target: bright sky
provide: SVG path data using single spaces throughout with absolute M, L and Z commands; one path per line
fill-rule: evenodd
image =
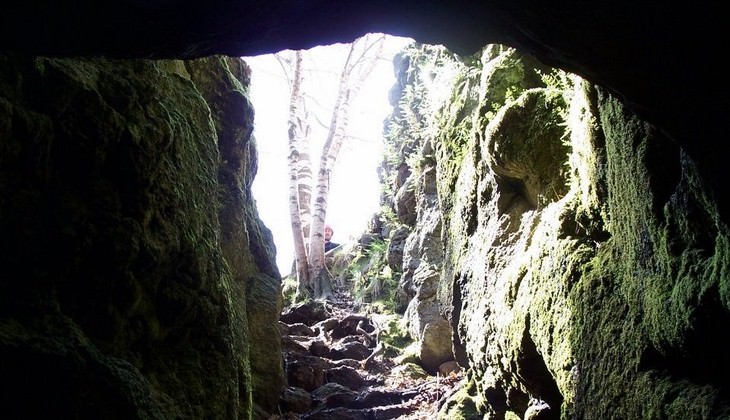
M 338 155 L 331 182 L 326 221 L 334 230 L 332 242 L 343 243 L 356 238 L 366 229 L 368 221 L 379 208 L 380 190 L 376 169 L 382 159 L 383 144 L 382 137 L 384 119 L 393 110 L 388 101 L 388 92 L 395 82 L 392 60 L 395 53 L 413 40 L 407 38 L 388 37 L 383 56 L 355 99 L 350 115 L 349 135 Z M 281 67 L 273 54 L 260 56 L 243 58 L 252 69 L 251 96 L 255 111 L 254 134 L 258 146 L 259 168 L 252 187 L 261 219 L 272 232 L 277 250 L 277 264 L 282 275 L 288 275 L 294 258 L 289 214 L 287 154 L 288 148 L 287 125 L 289 101 L 289 86 Z M 304 88 L 307 95 L 307 110 L 324 124 L 328 125 L 335 98 L 339 74 L 347 52 L 347 45 L 338 44 L 313 48 L 304 54 L 303 68 L 313 70 L 305 73 Z M 316 174 L 322 145 L 328 131 L 314 118 L 310 117 L 313 170 Z

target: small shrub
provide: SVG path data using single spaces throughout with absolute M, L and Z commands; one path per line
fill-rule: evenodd
M 283 306 L 291 306 L 296 300 L 297 289 L 298 283 L 295 277 L 289 276 L 282 279 L 282 290 Z

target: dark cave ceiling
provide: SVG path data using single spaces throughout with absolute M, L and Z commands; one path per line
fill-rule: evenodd
M 720 58 L 726 49 L 727 30 L 718 3 L 704 0 L 690 3 L 621 0 L 585 2 L 577 1 L 496 0 L 474 1 L 364 1 L 330 0 L 297 1 L 173 0 L 134 0 L 108 3 L 86 0 L 75 1 L 15 0 L 0 5 L 0 51 L 53 56 L 105 56 L 127 58 L 190 58 L 215 54 L 241 56 L 348 41 L 367 32 L 381 32 L 412 37 L 423 43 L 442 44 L 461 54 L 471 54 L 487 43 L 504 43 L 529 52 L 547 64 L 575 72 L 621 96 L 638 113 L 685 147 L 703 166 L 706 177 L 716 180 L 724 176 L 724 156 L 728 150 L 724 120 L 728 105 L 728 89 L 722 81 Z

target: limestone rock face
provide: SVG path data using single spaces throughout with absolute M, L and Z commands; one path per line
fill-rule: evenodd
M 390 268 L 394 270 L 400 270 L 403 262 L 403 248 L 409 231 L 408 227 L 402 226 L 390 232 L 387 253 L 387 261 Z
M 415 180 L 409 177 L 398 190 L 394 198 L 396 215 L 401 223 L 408 225 L 414 225 L 416 221 L 415 204 L 415 195 L 414 188 Z
M 262 411 L 274 409 L 283 381 L 277 320 L 280 309 L 279 276 L 274 264 L 271 235 L 259 220 L 248 189 L 256 169 L 255 148 L 251 137 L 253 112 L 245 93 L 249 71 L 241 60 L 216 57 L 191 61 L 29 58 L 4 54 L 0 59 L 0 175 L 2 254 L 0 337 L 4 416 L 33 418 L 50 412 L 59 417 L 94 418 L 238 418 L 250 416 L 256 403 Z
M 418 218 L 405 244 L 401 281 L 402 295 L 410 298 L 405 317 L 411 335 L 425 343 L 430 326 L 448 326 L 439 336 L 450 335 L 452 356 L 467 373 L 470 381 L 444 405 L 442 417 L 474 416 L 536 418 L 680 417 L 722 418 L 730 414 L 730 401 L 724 393 L 723 380 L 730 368 L 707 321 L 723 322 L 728 319 L 727 279 L 722 270 L 729 265 L 728 232 L 690 156 L 628 110 L 615 97 L 575 76 L 551 70 L 510 48 L 489 45 L 479 56 L 454 63 L 428 49 L 410 50 L 411 86 L 404 90 L 399 107 L 422 111 L 435 98 L 407 97 L 407 91 L 418 91 L 424 67 L 431 75 L 436 61 L 453 75 L 452 96 L 440 104 L 434 117 L 394 131 L 423 134 L 404 138 L 415 152 L 404 161 L 421 163 L 410 171 L 420 180 L 415 187 Z M 436 178 L 435 199 L 428 198 Z
M 563 98 L 557 95 L 549 95 L 543 90 L 536 89 L 525 92 L 513 102 L 502 107 L 492 122 L 487 128 L 485 150 L 502 198 L 498 204 L 499 210 L 504 213 L 509 207 L 523 205 L 530 208 L 536 208 L 541 205 L 560 198 L 567 192 L 567 175 L 566 158 L 569 147 L 561 138 L 564 132 L 555 110 L 565 106 Z

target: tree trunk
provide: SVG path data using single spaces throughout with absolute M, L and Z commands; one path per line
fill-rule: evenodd
M 307 145 L 302 141 L 308 131 L 308 125 L 304 108 L 302 89 L 303 76 L 302 71 L 302 57 L 301 52 L 297 51 L 294 58 L 294 69 L 292 77 L 288 127 L 289 152 L 288 161 L 290 181 L 289 186 L 289 201 L 291 224 L 294 246 L 298 287 L 298 294 L 302 296 L 311 296 L 314 291 L 310 281 L 307 250 L 305 243 L 300 196 L 300 177 L 302 162 L 302 146 Z M 309 153 L 304 153 L 307 157 Z
M 315 296 L 320 297 L 328 297 L 332 295 L 332 274 L 327 270 L 324 252 L 324 228 L 326 217 L 330 184 L 330 179 L 337 157 L 346 137 L 349 121 L 349 113 L 352 102 L 366 78 L 372 71 L 377 60 L 381 55 L 384 42 L 384 36 L 375 42 L 365 45 L 359 57 L 354 60 L 354 54 L 358 43 L 365 40 L 357 40 L 351 44 L 346 61 L 340 76 L 338 94 L 332 114 L 328 135 L 322 149 L 313 205 L 312 222 L 312 231 L 310 235 L 309 274 L 310 280 L 314 286 Z M 376 46 L 376 53 L 364 66 L 362 62 L 369 49 Z M 358 77 L 351 83 L 353 72 L 358 66 L 360 70 Z
M 295 249 L 298 286 L 298 301 L 308 297 L 321 298 L 331 298 L 333 293 L 332 283 L 333 279 L 327 268 L 324 253 L 324 232 L 331 175 L 338 155 L 347 133 L 350 107 L 362 84 L 372 71 L 376 61 L 381 56 L 384 40 L 384 36 L 373 42 L 368 42 L 368 36 L 352 42 L 340 76 L 337 96 L 331 116 L 328 134 L 322 149 L 313 200 L 311 160 L 308 152 L 309 146 L 308 135 L 309 131 L 304 104 L 302 65 L 302 51 L 296 51 L 292 72 L 289 123 L 289 138 L 290 210 Z M 365 61 L 367 54 L 375 46 L 376 53 Z M 356 58 L 354 53 L 363 42 L 365 44 Z M 354 70 L 358 70 L 358 75 L 352 83 Z

